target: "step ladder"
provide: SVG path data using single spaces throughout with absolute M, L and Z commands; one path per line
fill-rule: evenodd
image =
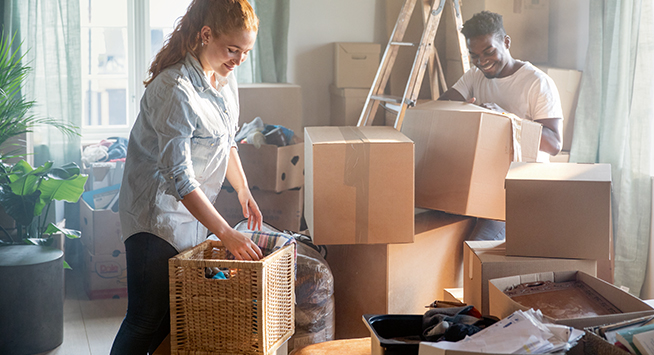
M 463 24 L 459 0 L 420 0 L 422 4 L 424 29 L 420 40 L 406 86 L 402 97 L 383 95 L 400 47 L 415 47 L 416 43 L 402 42 L 417 0 L 406 0 L 401 8 L 398 18 L 369 93 L 367 97 L 360 117 L 357 126 L 371 126 L 379 105 L 394 106 L 391 110 L 396 116 L 394 128 L 400 131 L 407 107 L 415 106 L 421 87 L 425 72 L 429 69 L 431 92 L 432 99 L 437 99 L 439 91 L 437 79 L 439 79 L 441 87 L 445 90 L 446 86 L 443 71 L 433 43 L 446 2 L 451 1 L 451 7 L 454 18 L 463 72 L 469 70 L 469 61 L 465 38 L 459 31 Z

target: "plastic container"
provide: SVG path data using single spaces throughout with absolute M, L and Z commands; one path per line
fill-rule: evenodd
M 422 332 L 422 315 L 363 315 L 363 320 L 370 331 L 371 335 L 371 355 L 393 355 L 398 354 L 407 355 L 418 354 L 419 350 L 420 336 Z

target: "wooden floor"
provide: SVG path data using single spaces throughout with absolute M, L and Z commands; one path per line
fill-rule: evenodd
M 58 348 L 38 355 L 107 355 L 124 316 L 127 306 L 127 299 L 113 299 L 89 300 L 84 290 L 82 268 L 77 266 L 74 270 L 65 270 L 65 283 L 66 291 L 64 307 L 64 341 Z

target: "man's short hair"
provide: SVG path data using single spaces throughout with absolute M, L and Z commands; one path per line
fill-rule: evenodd
M 483 35 L 494 34 L 502 38 L 506 35 L 505 28 L 504 30 L 502 15 L 487 11 L 483 11 L 474 15 L 468 20 L 464 24 L 461 31 L 467 40 L 477 36 Z

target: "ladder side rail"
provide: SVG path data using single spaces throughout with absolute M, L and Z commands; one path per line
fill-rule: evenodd
M 463 25 L 463 22 L 461 8 L 461 4 L 459 0 L 452 0 L 452 5 L 451 7 L 455 22 L 457 36 L 461 58 L 463 73 L 467 72 L 470 68 L 470 61 L 465 36 L 461 33 L 461 29 Z
M 387 45 L 379 67 L 361 113 L 357 126 L 364 126 L 371 125 L 378 108 L 378 101 L 372 99 L 372 96 L 383 94 L 397 56 L 400 47 L 391 43 L 396 42 L 401 42 L 403 38 L 407 28 L 417 0 L 406 0 L 402 7 L 394 28 Z
M 430 17 L 425 26 L 418 51 L 414 61 L 410 76 L 403 95 L 404 101 L 401 108 L 398 113 L 394 127 L 399 131 L 401 127 L 406 106 L 414 105 L 417 99 L 427 65 L 427 56 L 432 51 L 430 51 L 440 20 L 444 6 L 446 0 L 436 0 L 434 3 L 430 12 Z

